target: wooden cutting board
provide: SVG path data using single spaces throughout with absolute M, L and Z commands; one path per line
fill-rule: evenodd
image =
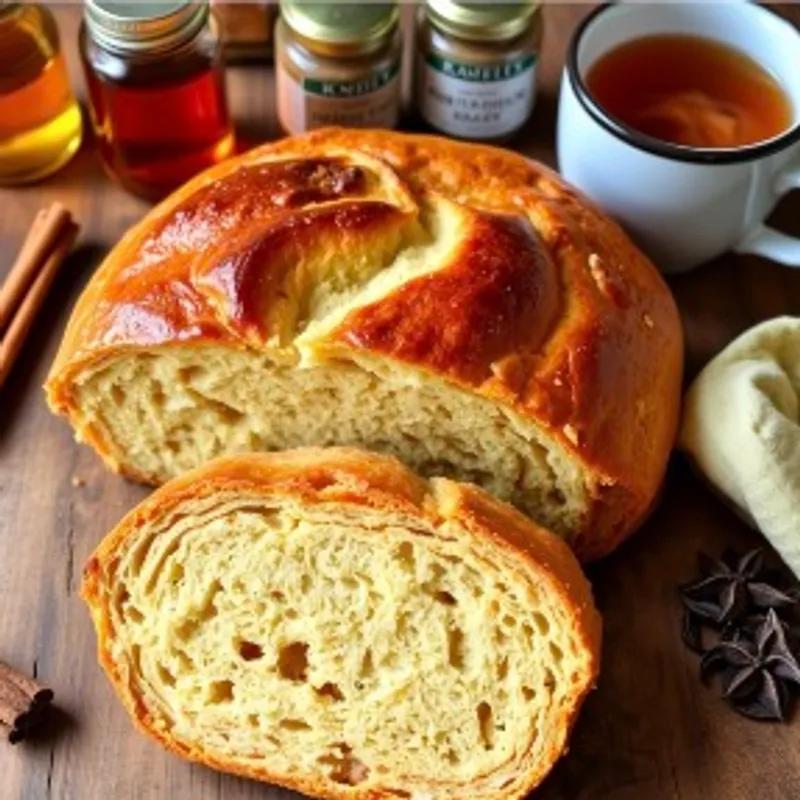
M 54 689 L 62 712 L 53 738 L 13 748 L 0 744 L 0 797 L 6 800 L 109 800 L 173 798 L 278 799 L 296 796 L 179 761 L 134 732 L 95 661 L 93 630 L 76 590 L 83 562 L 99 539 L 147 491 L 107 472 L 90 450 L 76 445 L 66 424 L 47 413 L 40 388 L 75 297 L 104 253 L 147 207 L 124 193 L 104 176 L 90 141 L 67 168 L 43 184 L 0 192 L 0 278 L 37 209 L 57 198 L 70 208 L 84 226 L 79 245 L 67 263 L 0 398 L 0 658 L 38 675 Z M 800 713 L 791 725 L 761 724 L 740 718 L 698 680 L 697 658 L 681 645 L 676 585 L 693 575 L 697 550 L 718 554 L 726 545 L 745 549 L 762 542 L 698 482 L 680 458 L 676 458 L 659 508 L 635 538 L 590 571 L 606 628 L 602 676 L 577 725 L 568 753 L 536 796 L 542 800 L 793 800 L 800 798 Z M 743 329 L 774 315 L 800 312 L 800 272 L 754 258 L 730 255 L 670 282 L 679 304 L 686 333 L 688 377 Z M 511 146 L 552 164 L 556 89 L 567 41 L 575 24 L 590 8 L 586 5 L 550 5 L 546 10 L 546 50 L 542 66 L 543 90 L 535 118 Z M 277 137 L 271 71 L 259 67 L 231 70 L 228 86 L 240 131 L 254 142 Z M 56 10 L 75 85 L 83 89 L 76 58 L 77 8 L 62 5 Z M 800 235 L 800 195 L 783 202 L 772 221 L 786 230 Z M 800 22 L 800 6 L 783 10 Z

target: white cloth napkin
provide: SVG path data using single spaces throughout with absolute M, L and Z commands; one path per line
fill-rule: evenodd
M 690 387 L 685 402 L 680 444 L 706 476 L 736 507 L 747 521 L 765 535 L 796 575 L 800 578 L 800 317 L 779 317 L 751 328 L 736 339 L 706 365 Z

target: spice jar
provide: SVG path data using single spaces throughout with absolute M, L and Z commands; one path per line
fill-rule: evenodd
M 434 128 L 460 138 L 488 140 L 508 137 L 523 125 L 533 111 L 536 83 L 535 76 L 542 35 L 541 8 L 537 2 L 477 3 L 460 0 L 428 0 L 419 11 L 415 84 L 417 106 L 423 119 Z
M 110 0 L 87 0 L 80 42 L 94 126 L 101 155 L 108 170 L 133 192 L 156 200 L 199 171 L 231 155 L 236 144 L 227 108 L 220 43 L 206 2 L 167 0 L 156 4 Z
M 60 168 L 79 149 L 82 133 L 81 113 L 70 87 L 54 18 L 46 7 L 27 3 L 0 3 L 0 184 L 12 185 L 42 178 Z
M 397 124 L 401 102 L 400 81 L 401 44 L 398 23 L 398 11 L 396 3 L 344 3 L 337 0 L 310 3 L 303 0 L 282 0 L 275 38 L 278 118 L 283 128 L 291 134 L 328 125 L 393 128 Z

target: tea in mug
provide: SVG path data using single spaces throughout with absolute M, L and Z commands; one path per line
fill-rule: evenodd
M 651 137 L 680 145 L 703 148 L 734 148 L 767 140 L 779 135 L 792 125 L 793 109 L 790 100 L 775 78 L 747 55 L 725 44 L 699 36 L 670 34 L 647 36 L 622 44 L 600 58 L 589 70 L 585 80 L 589 91 L 604 110 L 627 126 Z

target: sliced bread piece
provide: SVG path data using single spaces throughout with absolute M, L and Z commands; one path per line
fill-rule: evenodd
M 101 544 L 87 565 L 83 590 L 97 629 L 100 661 L 137 725 L 172 751 L 215 768 L 276 783 L 322 798 L 519 798 L 540 782 L 561 754 L 580 705 L 597 674 L 601 627 L 589 586 L 566 543 L 479 488 L 440 478 L 421 480 L 393 458 L 351 449 L 333 448 L 225 457 L 164 485 L 122 520 Z

